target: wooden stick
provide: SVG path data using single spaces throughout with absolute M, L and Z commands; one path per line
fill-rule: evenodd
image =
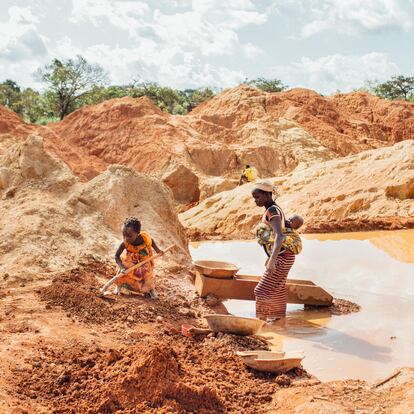
M 379 381 L 374 384 L 374 388 L 376 388 L 384 384 L 397 376 L 402 372 L 400 371 L 402 370 L 398 369 L 393 373 L 389 375 L 389 376 L 384 379 Z
M 190 328 L 189 327 L 189 331 L 187 331 L 193 335 L 206 335 L 212 332 L 212 330 L 207 328 L 199 328 L 194 326 Z
M 167 252 L 176 246 L 175 244 L 172 244 L 164 250 L 162 254 L 156 254 L 146 259 L 127 269 L 126 268 L 124 272 L 119 272 L 111 279 L 101 288 L 101 293 L 103 293 L 118 279 L 126 274 L 127 274 L 136 269 L 141 267 L 146 264 L 156 259 L 157 258 L 162 256 Z

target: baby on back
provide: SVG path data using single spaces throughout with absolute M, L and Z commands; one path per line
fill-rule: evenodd
M 296 214 L 293 214 L 286 222 L 286 227 L 291 229 L 293 230 L 297 230 L 304 224 L 304 220 L 300 215 Z

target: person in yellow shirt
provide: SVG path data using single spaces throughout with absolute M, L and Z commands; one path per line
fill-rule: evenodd
M 244 169 L 240 178 L 239 185 L 241 185 L 245 183 L 252 182 L 257 178 L 257 174 L 255 168 L 250 166 L 251 165 L 246 165 Z

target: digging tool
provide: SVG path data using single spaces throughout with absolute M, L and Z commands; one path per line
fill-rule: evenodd
M 123 274 L 129 273 L 134 270 L 141 267 L 146 264 L 162 256 L 167 252 L 174 248 L 177 245 L 173 244 L 172 244 L 163 251 L 163 253 L 157 254 L 154 255 L 131 267 L 127 269 L 123 272 L 118 271 L 118 273 L 103 286 L 100 293 L 103 295 L 108 288 L 117 280 L 121 277 L 125 275 Z

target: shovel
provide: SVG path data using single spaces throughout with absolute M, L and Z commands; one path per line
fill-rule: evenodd
M 102 296 L 108 288 L 117 280 L 122 277 L 125 273 L 129 273 L 134 270 L 141 267 L 146 264 L 162 256 L 167 252 L 174 248 L 177 245 L 173 244 L 172 244 L 163 251 L 163 253 L 156 254 L 142 261 L 135 265 L 130 267 L 123 272 L 118 271 L 118 273 L 112 278 L 101 288 L 100 293 Z

